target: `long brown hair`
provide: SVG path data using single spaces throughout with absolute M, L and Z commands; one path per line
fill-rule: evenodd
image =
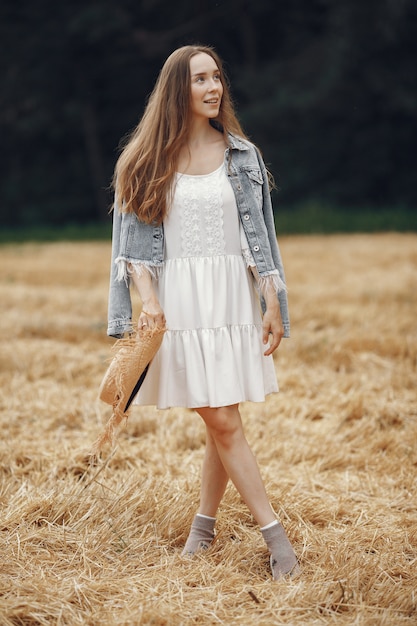
M 167 198 L 169 199 L 180 151 L 187 140 L 190 118 L 191 83 L 190 74 L 190 59 L 200 53 L 206 53 L 214 59 L 219 70 L 223 89 L 223 94 L 218 116 L 214 121 L 219 123 L 225 136 L 230 132 L 244 138 L 245 136 L 234 111 L 227 80 L 225 76 L 221 60 L 211 46 L 197 46 L 178 47 L 165 61 L 140 122 L 129 138 L 116 164 L 113 180 L 117 204 L 123 212 L 135 212 L 140 220 L 149 223 L 161 223 L 167 212 Z

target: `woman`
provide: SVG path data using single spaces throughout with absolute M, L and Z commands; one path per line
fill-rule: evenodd
M 108 335 L 119 337 L 130 328 L 132 315 L 129 286 L 132 281 L 138 291 L 143 307 L 138 322 L 139 329 L 167 324 L 167 328 L 162 345 L 135 400 L 136 404 L 154 404 L 161 408 L 179 406 L 193 408 L 205 421 L 207 438 L 201 483 L 200 504 L 183 551 L 185 556 L 208 547 L 213 539 L 216 513 L 230 477 L 258 524 L 269 549 L 273 579 L 298 573 L 299 566 L 291 545 L 268 500 L 258 467 L 244 434 L 239 409 L 241 401 L 264 401 L 266 395 L 278 391 L 272 355 L 283 337 L 290 335 L 284 275 L 275 233 L 266 169 L 258 150 L 245 137 L 234 112 L 220 59 L 211 47 L 185 46 L 174 51 L 164 64 L 143 116 L 120 156 L 114 174 L 115 202 Z

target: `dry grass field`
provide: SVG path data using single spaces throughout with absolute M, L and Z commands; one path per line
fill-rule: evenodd
M 198 501 L 199 473 L 204 447 L 204 431 L 198 417 L 188 410 L 163 411 L 136 407 L 116 446 L 95 467 L 88 464 L 86 455 L 109 415 L 109 408 L 97 401 L 97 391 L 113 342 L 105 336 L 110 246 L 106 243 L 27 244 L 1 247 L 0 460 L 0 622 L 1 626 L 100 625 L 315 625 L 402 626 L 417 625 L 417 238 L 414 234 L 289 237 L 280 241 L 287 272 L 292 321 L 292 339 L 285 340 L 275 356 L 281 392 L 262 405 L 248 404 L 242 406 L 247 435 L 259 462 L 273 505 L 289 533 L 304 569 L 301 577 L 293 581 L 271 582 L 265 548 L 252 518 L 231 485 L 220 510 L 216 542 L 203 556 L 182 560 L 180 552 Z

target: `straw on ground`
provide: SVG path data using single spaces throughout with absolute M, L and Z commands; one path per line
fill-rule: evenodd
M 218 535 L 213 546 L 200 557 L 185 560 L 179 555 L 198 501 L 199 473 L 204 447 L 204 429 L 198 416 L 187 410 L 156 411 L 153 407 L 135 408 L 115 450 L 94 467 L 88 464 L 87 454 L 109 415 L 109 408 L 97 402 L 97 391 L 110 354 L 111 340 L 105 337 L 107 292 L 110 249 L 107 243 L 2 246 L 0 295 L 2 345 L 0 357 L 1 397 L 0 510 L 0 623 L 5 626 L 148 624 L 176 626 L 189 624 L 260 625 L 325 625 L 403 626 L 417 624 L 417 446 L 416 372 L 417 368 L 417 236 L 390 234 L 368 236 L 288 237 L 281 242 L 287 273 L 292 321 L 292 339 L 284 341 L 275 358 L 281 392 L 263 404 L 247 404 L 242 407 L 247 436 L 257 456 L 273 505 L 292 539 L 304 571 L 296 581 L 271 582 L 267 554 L 254 521 L 231 485 L 219 513 Z

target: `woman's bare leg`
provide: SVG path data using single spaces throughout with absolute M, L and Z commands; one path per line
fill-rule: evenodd
M 207 548 L 214 537 L 214 528 L 216 511 L 226 487 L 229 476 L 261 528 L 262 533 L 270 552 L 270 565 L 273 578 L 278 579 L 286 575 L 296 576 L 300 573 L 298 561 L 286 534 L 271 508 L 255 457 L 251 451 L 243 431 L 238 405 L 218 408 L 201 408 L 197 410 L 205 422 L 207 430 L 206 452 L 203 465 L 200 510 L 193 523 L 183 554 L 193 554 L 198 550 Z
M 219 456 L 215 442 L 208 428 L 206 428 L 206 443 L 205 454 L 202 469 L 199 513 L 211 517 L 215 517 L 217 512 L 218 507 L 226 489 L 229 478 L 227 473 Z
M 228 407 L 212 408 L 208 407 L 196 409 L 205 422 L 208 432 L 215 444 L 219 458 L 226 473 L 232 481 L 259 525 L 262 527 L 272 522 L 276 518 L 269 502 L 257 463 L 244 434 L 238 405 L 226 406 Z M 204 490 L 210 490 L 210 484 L 206 483 Z M 219 491 L 210 505 L 214 506 L 214 501 L 218 498 Z
M 224 494 L 228 481 L 228 476 L 225 470 L 218 454 L 215 442 L 209 430 L 206 428 L 206 445 L 201 477 L 200 500 L 200 505 L 198 510 L 198 514 L 194 517 L 186 543 L 182 552 L 183 556 L 196 554 L 195 553 L 208 548 L 214 538 L 214 528 L 216 520 L 215 518 L 219 504 Z

